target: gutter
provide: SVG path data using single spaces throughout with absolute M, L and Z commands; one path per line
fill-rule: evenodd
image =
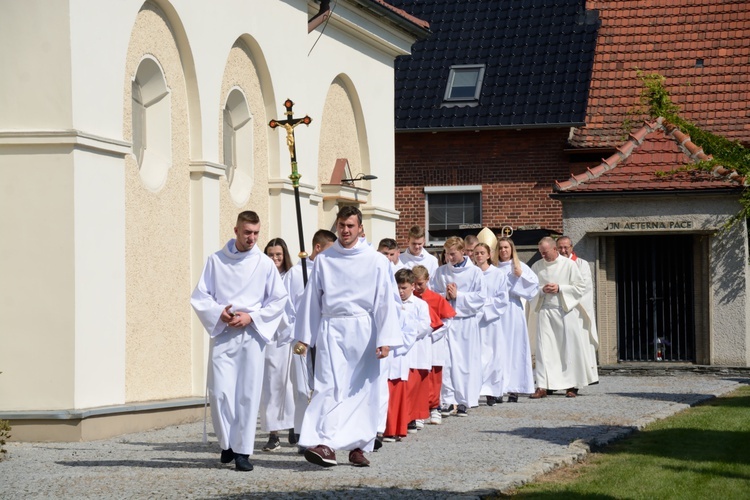
M 420 133 L 453 132 L 476 131 L 516 130 L 530 129 L 549 128 L 553 129 L 562 128 L 579 127 L 585 124 L 582 122 L 573 122 L 569 123 L 551 124 L 546 123 L 542 124 L 505 125 L 487 126 L 471 126 L 469 125 L 461 127 L 441 127 L 419 128 L 397 128 L 395 131 L 396 134 L 403 133 Z
M 356 4 L 361 8 L 381 17 L 385 18 L 393 24 L 413 35 L 419 40 L 427 39 L 432 33 L 428 27 L 421 26 L 415 22 L 399 14 L 374 0 L 348 0 L 352 3 Z

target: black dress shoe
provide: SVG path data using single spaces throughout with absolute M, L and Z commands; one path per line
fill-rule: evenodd
M 221 463 L 225 464 L 230 463 L 235 459 L 235 455 L 231 448 L 230 448 L 226 450 L 222 450 L 220 459 Z
M 253 471 L 253 466 L 248 459 L 249 455 L 239 454 L 235 454 L 235 464 L 236 470 L 241 471 Z
M 290 445 L 295 445 L 298 443 L 299 439 L 299 434 L 295 433 L 293 428 L 289 430 L 288 437 L 288 441 Z
M 496 398 L 493 396 L 486 396 L 486 402 L 487 406 L 493 406 L 496 402 Z

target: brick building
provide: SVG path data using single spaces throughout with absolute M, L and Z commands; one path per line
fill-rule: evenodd
M 710 154 L 670 124 L 634 114 L 642 87 L 637 71 L 662 74 L 682 117 L 711 132 L 750 145 L 750 3 L 739 0 L 696 0 L 685 4 L 662 0 L 626 2 L 612 0 L 469 2 L 426 1 L 394 2 L 431 23 L 432 37 L 415 45 L 412 56 L 397 61 L 396 107 L 396 207 L 401 213 L 397 228 L 400 242 L 411 224 L 430 226 L 430 241 L 437 246 L 445 235 L 476 233 L 484 225 L 498 232 L 506 224 L 515 228 L 514 240 L 532 251 L 542 234 L 569 233 L 579 255 L 591 263 L 596 285 L 596 305 L 601 343 L 599 364 L 663 361 L 675 363 L 750 366 L 749 249 L 747 223 L 722 231 L 725 222 L 738 211 L 744 179 L 725 175 L 721 168 L 714 175 L 691 172 L 662 176 Z
M 598 25 L 597 13 L 587 10 L 580 0 L 549 2 L 506 2 L 484 1 L 462 2 L 438 0 L 428 2 L 400 1 L 390 2 L 429 22 L 433 36 L 414 45 L 412 55 L 396 60 L 396 208 L 400 213 L 396 238 L 403 243 L 410 225 L 419 224 L 428 228 L 428 243 L 439 244 L 448 234 L 475 234 L 485 225 L 498 232 L 505 226 L 513 227 L 518 243 L 535 242 L 541 235 L 562 231 L 561 204 L 548 196 L 554 180 L 566 177 L 572 169 L 566 150 L 571 126 L 583 125 Z

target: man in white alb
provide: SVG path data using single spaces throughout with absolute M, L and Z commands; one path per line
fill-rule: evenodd
M 362 214 L 356 207 L 343 206 L 337 215 L 336 223 L 338 239 L 331 247 L 316 257 L 307 287 L 298 305 L 295 328 L 295 353 L 303 355 L 309 346 L 316 346 L 314 385 L 313 396 L 303 418 L 299 444 L 306 448 L 305 458 L 312 463 L 326 467 L 337 465 L 335 450 L 349 450 L 349 462 L 356 466 L 368 466 L 370 461 L 363 454 L 373 450 L 378 426 L 382 395 L 379 382 L 381 359 L 387 356 L 391 347 L 402 344 L 398 315 L 398 304 L 394 301 L 395 283 L 390 262 L 358 236 L 362 225 Z
M 441 416 L 455 415 L 463 417 L 468 416 L 468 408 L 477 407 L 482 383 L 481 344 L 479 329 L 479 321 L 484 308 L 487 291 L 483 273 L 464 253 L 464 240 L 459 237 L 449 237 L 444 244 L 447 263 L 438 268 L 431 281 L 434 292 L 444 295 L 456 313 L 447 330 L 448 360 L 443 372 L 441 398 L 445 406 Z
M 254 469 L 248 458 L 253 452 L 263 375 L 265 346 L 275 335 L 288 301 L 288 295 L 276 266 L 256 245 L 260 227 L 258 215 L 251 210 L 239 214 L 234 231 L 237 239 L 230 239 L 223 249 L 209 256 L 200 279 L 191 297 L 191 304 L 210 336 L 208 378 L 207 385 L 214 430 L 222 450 L 221 463 L 229 463 L 234 459 L 236 470 L 249 471 Z
M 406 250 L 400 255 L 400 259 L 406 269 L 412 269 L 417 265 L 422 265 L 427 269 L 430 277 L 434 276 L 439 266 L 438 259 L 424 249 L 425 239 L 425 231 L 423 227 L 416 225 L 410 228 L 408 235 L 408 245 Z

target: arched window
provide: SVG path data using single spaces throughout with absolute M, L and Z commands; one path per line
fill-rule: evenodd
M 141 62 L 132 83 L 132 132 L 133 142 L 132 151 L 137 161 L 141 178 L 147 188 L 157 191 L 164 185 L 171 162 L 171 112 L 170 93 L 160 66 L 156 60 L 146 56 Z
M 249 196 L 252 189 L 254 180 L 253 163 L 254 152 L 253 137 L 253 120 L 245 96 L 240 89 L 234 88 L 229 93 L 223 112 L 223 154 L 227 180 L 229 184 L 232 198 L 239 205 L 244 204 Z

